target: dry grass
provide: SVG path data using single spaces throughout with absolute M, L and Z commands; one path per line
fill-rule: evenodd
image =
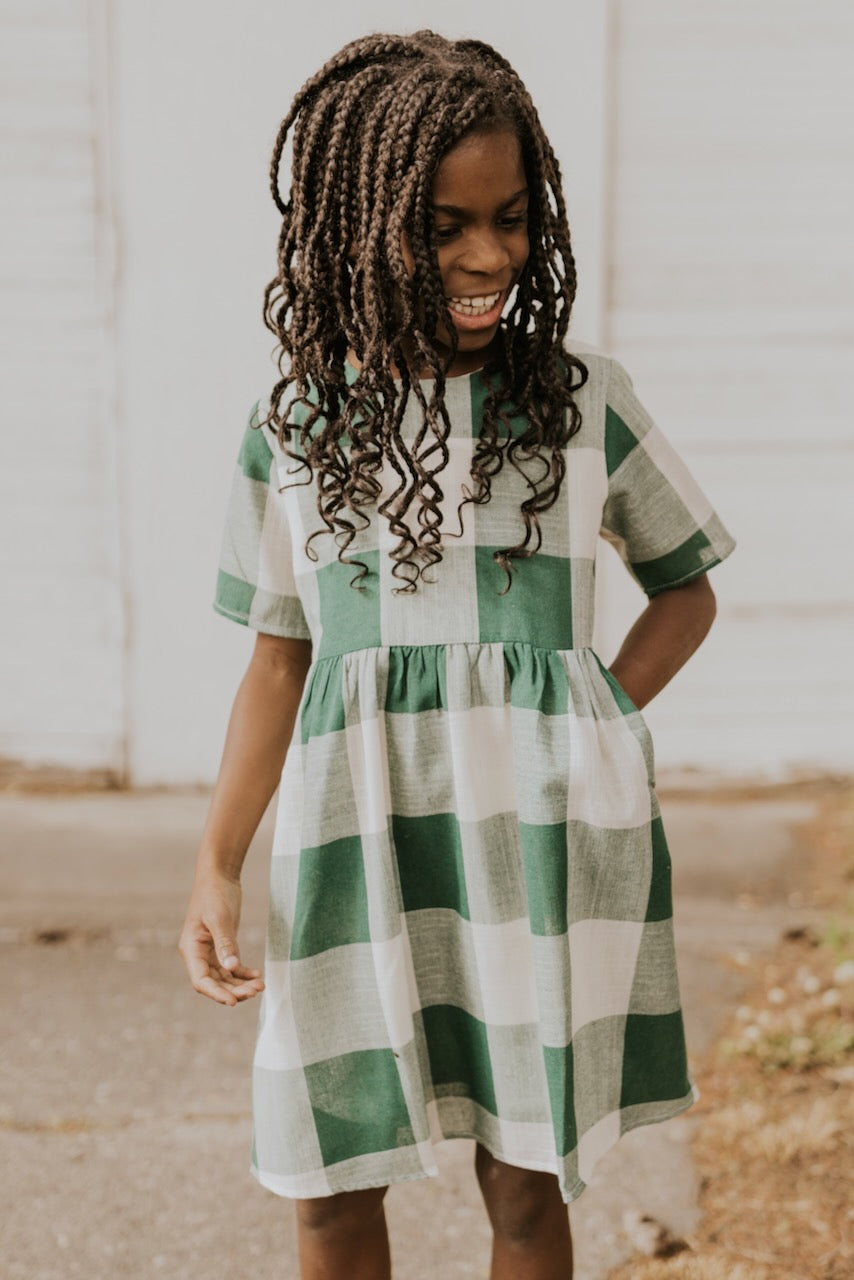
M 698 1255 L 683 1253 L 668 1261 L 653 1260 L 633 1265 L 630 1273 L 633 1280 L 773 1280 L 780 1280 L 780 1271 L 768 1265 L 748 1262 L 733 1262 L 729 1256 L 708 1254 Z
M 701 1093 L 693 1152 L 702 1180 L 702 1220 L 686 1251 L 666 1259 L 636 1259 L 612 1273 L 611 1280 L 771 1280 L 850 1280 L 854 1275 L 854 1013 L 854 791 L 834 789 L 824 801 L 818 822 L 805 831 L 805 898 L 822 913 L 822 926 L 798 929 L 781 938 L 773 952 L 751 962 L 752 991 L 716 1049 L 694 1071 Z
M 767 1104 L 751 1101 L 725 1107 L 705 1120 L 708 1139 L 741 1155 L 777 1163 L 795 1162 L 842 1145 L 846 1131 L 851 1131 L 854 1126 L 854 1096 L 839 1098 L 835 1093 L 830 1096 L 814 1097 L 796 1107 L 785 1117 L 775 1122 L 769 1120 Z

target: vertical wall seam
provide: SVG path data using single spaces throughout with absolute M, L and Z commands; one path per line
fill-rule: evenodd
M 120 297 L 123 283 L 123 248 L 116 164 L 118 99 L 115 69 L 116 48 L 113 7 L 108 0 L 88 0 L 87 9 L 90 56 L 90 87 L 93 105 L 98 279 L 99 302 L 102 310 L 101 399 L 103 412 L 102 439 L 107 450 L 112 491 L 104 497 L 110 509 L 116 542 L 111 559 L 119 608 L 120 678 L 119 740 L 116 773 L 119 786 L 130 786 L 131 732 L 130 666 L 132 627 L 132 601 L 130 591 L 128 509 L 123 422 Z
M 605 0 L 605 34 L 604 101 L 605 105 L 602 209 L 603 217 L 601 242 L 603 294 L 601 317 L 601 345 L 606 352 L 610 352 L 613 338 L 613 317 L 616 300 L 615 293 L 616 202 L 619 126 L 619 94 L 620 0 Z

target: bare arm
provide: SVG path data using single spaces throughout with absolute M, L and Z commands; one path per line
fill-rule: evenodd
M 259 971 L 242 965 L 236 941 L 241 902 L 240 873 L 251 840 L 277 786 L 293 730 L 311 654 L 310 642 L 258 634 L 250 664 L 235 696 L 220 768 L 198 852 L 194 884 L 178 948 L 197 991 L 229 1006 L 257 994 L 263 987 Z
M 716 613 L 716 601 L 706 573 L 684 585 L 662 592 L 651 599 L 647 607 L 630 629 L 610 669 L 614 676 L 638 708 L 642 708 L 663 689 L 699 646 L 709 631 Z

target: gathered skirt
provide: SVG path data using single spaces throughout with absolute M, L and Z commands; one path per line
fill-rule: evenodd
M 254 1064 L 252 1171 L 262 1184 L 282 1196 L 314 1197 L 436 1174 L 434 1144 L 447 1137 L 474 1138 L 506 1164 L 555 1173 L 566 1202 L 582 1193 L 599 1158 L 629 1129 L 669 1118 L 689 1107 L 699 1094 L 689 1078 L 673 937 L 671 865 L 656 796 L 652 744 L 645 720 L 590 647 L 564 650 L 505 642 L 366 648 L 315 661 L 309 673 L 280 788 L 272 861 L 265 975 Z

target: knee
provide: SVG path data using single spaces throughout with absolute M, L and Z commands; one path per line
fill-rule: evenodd
M 478 1146 L 476 1160 L 476 1174 L 494 1233 L 508 1243 L 524 1247 L 536 1238 L 557 1208 L 564 1208 L 555 1176 L 544 1172 L 526 1170 L 505 1164 Z
M 350 1236 L 372 1225 L 383 1212 L 383 1201 L 387 1188 L 382 1187 L 357 1191 L 338 1193 L 330 1196 L 297 1200 L 296 1205 L 297 1219 L 300 1229 L 316 1237 L 329 1239 L 339 1236 Z

